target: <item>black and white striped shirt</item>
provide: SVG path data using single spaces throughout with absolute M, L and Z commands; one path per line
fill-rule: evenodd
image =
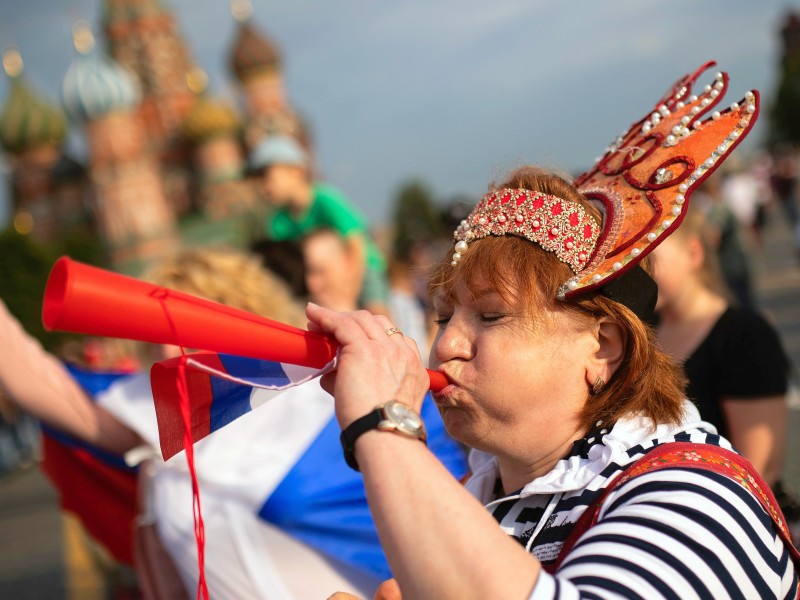
M 683 600 L 694 598 L 796 598 L 799 580 L 789 552 L 757 498 L 735 481 L 715 472 L 676 467 L 639 475 L 615 489 L 604 502 L 597 524 L 587 531 L 571 551 L 553 577 L 543 571 L 530 597 L 534 600 L 549 598 L 671 598 Z M 492 457 L 476 452 L 472 457 L 474 476 L 466 487 L 485 503 L 503 529 L 546 565 L 554 563 L 575 522 L 612 479 L 652 448 L 671 440 L 710 444 L 730 449 L 729 441 L 715 434 L 713 427 L 697 419 L 677 427 L 660 426 L 654 433 L 643 418 L 618 422 L 611 431 L 597 430 L 574 444 L 571 452 L 549 473 L 533 481 L 515 494 L 497 497 L 497 463 Z M 697 415 L 692 407 L 689 414 L 696 419 Z

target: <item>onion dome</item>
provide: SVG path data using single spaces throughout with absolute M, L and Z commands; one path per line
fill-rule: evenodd
M 250 19 L 251 7 L 248 0 L 239 0 L 232 3 L 232 11 L 235 17 L 240 23 L 237 37 L 232 47 L 230 58 L 230 67 L 239 80 L 243 81 L 261 73 L 280 70 L 281 58 L 277 46 L 263 34 L 254 27 Z
M 66 134 L 65 118 L 61 111 L 33 92 L 22 79 L 22 58 L 16 50 L 10 50 L 3 56 L 3 66 L 11 81 L 10 92 L 7 100 L 0 113 L 0 143 L 6 151 L 17 154 L 26 150 L 46 145 L 60 146 Z
M 62 85 L 62 101 L 68 116 L 77 121 L 91 121 L 117 111 L 128 111 L 137 105 L 141 97 L 137 79 L 131 72 L 112 60 L 94 51 L 94 39 L 87 26 L 77 26 L 73 35 L 78 55 L 66 73 Z
M 208 82 L 207 74 L 201 68 L 194 68 L 187 75 L 187 87 L 198 96 L 192 108 L 183 123 L 185 137 L 195 144 L 216 137 L 235 135 L 240 126 L 240 122 L 234 110 L 225 103 L 210 99 L 206 93 Z
M 221 102 L 215 101 L 204 96 L 197 100 L 184 122 L 184 132 L 186 137 L 193 142 L 197 143 L 214 137 L 234 135 L 238 130 L 240 125 L 237 115 L 231 107 Z

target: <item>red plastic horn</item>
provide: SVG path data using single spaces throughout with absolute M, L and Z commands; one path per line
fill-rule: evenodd
M 53 266 L 46 286 L 43 307 L 43 322 L 46 329 L 136 340 L 160 344 L 168 344 L 247 357 L 321 368 L 336 356 L 337 344 L 330 337 L 298 328 L 247 312 L 78 262 L 63 256 Z M 448 383 L 442 374 L 429 370 L 432 391 L 441 389 Z

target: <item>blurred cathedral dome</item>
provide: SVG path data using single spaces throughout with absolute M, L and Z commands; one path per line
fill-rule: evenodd
M 281 57 L 277 45 L 255 27 L 250 20 L 251 10 L 249 2 L 245 0 L 232 3 L 233 14 L 240 24 L 230 55 L 230 66 L 233 72 L 241 82 L 261 74 L 280 70 L 281 64 Z
M 216 101 L 204 95 L 198 98 L 184 123 L 184 134 L 191 142 L 197 143 L 217 137 L 235 135 L 240 127 L 240 121 L 235 111 L 228 105 L 220 101 Z
M 28 150 L 47 145 L 60 146 L 66 134 L 66 127 L 64 115 L 59 109 L 34 92 L 22 77 L 22 58 L 16 50 L 8 50 L 3 58 L 3 66 L 11 81 L 10 92 L 0 114 L 0 143 L 8 153 L 18 154 Z
M 91 121 L 115 112 L 132 110 L 139 102 L 141 97 L 138 81 L 132 73 L 114 61 L 95 50 L 93 37 L 88 29 L 75 28 L 75 44 L 78 54 L 65 74 L 62 86 L 62 101 L 67 114 L 76 121 Z

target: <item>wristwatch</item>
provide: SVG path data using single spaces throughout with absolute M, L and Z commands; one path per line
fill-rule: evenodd
M 425 443 L 427 435 L 422 418 L 414 410 L 402 403 L 393 400 L 380 405 L 366 415 L 354 421 L 341 432 L 340 439 L 346 462 L 353 470 L 360 471 L 354 453 L 354 446 L 357 439 L 363 434 L 373 429 L 394 432 L 410 438 L 417 439 Z

